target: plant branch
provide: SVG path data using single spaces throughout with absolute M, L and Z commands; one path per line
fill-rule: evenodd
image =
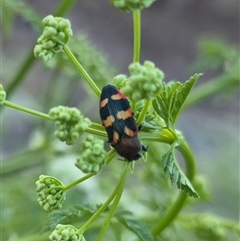
M 88 74 L 83 67 L 78 61 L 71 51 L 68 47 L 67 45 L 63 45 L 63 49 L 66 54 L 71 61 L 77 69 L 79 72 L 84 78 L 87 82 L 88 84 L 91 88 L 96 94 L 99 98 L 101 93 L 101 92 L 95 83 Z
M 92 216 L 79 230 L 79 233 L 84 233 L 88 228 L 98 217 L 108 206 L 116 196 L 120 189 L 122 185 L 122 181 L 126 175 L 127 165 L 125 164 L 119 179 L 120 180 L 112 193 L 105 202 L 105 203 L 101 205 L 101 206 Z
M 143 122 L 147 112 L 147 110 L 151 102 L 150 98 L 149 100 L 148 98 L 145 102 L 145 103 L 141 111 L 139 116 L 138 117 L 137 122 L 136 120 L 137 125 L 140 125 L 142 122 L 142 120 Z
M 110 210 L 106 218 L 104 223 L 103 224 L 99 234 L 96 240 L 97 241 L 101 241 L 105 232 L 106 232 L 107 227 L 108 227 L 112 217 L 117 208 L 123 192 L 125 184 L 126 177 L 127 171 L 127 167 L 128 167 L 130 163 L 128 162 L 124 162 L 124 172 L 122 178 L 120 180 L 118 191 L 116 194 L 116 195 Z
M 134 49 L 133 58 L 133 62 L 140 62 L 141 43 L 141 12 L 139 11 L 135 11 L 133 14 L 133 18 L 134 40 Z
M 64 189 L 65 191 L 70 189 L 75 186 L 84 181 L 95 175 L 97 173 L 89 173 L 84 176 L 69 184 L 64 186 Z
M 44 119 L 48 120 L 53 121 L 49 116 L 50 115 L 41 112 L 30 109 L 16 104 L 9 101 L 5 100 L 3 104 L 4 105 L 11 108 L 24 112 L 26 112 L 27 113 L 41 118 Z

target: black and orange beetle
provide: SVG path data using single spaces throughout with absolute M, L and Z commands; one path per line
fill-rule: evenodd
M 109 142 L 115 149 L 118 154 L 123 157 L 128 161 L 138 160 L 141 156 L 141 151 L 147 151 L 147 147 L 142 144 L 138 138 L 139 129 L 136 124 L 133 115 L 130 105 L 127 99 L 115 86 L 111 85 L 106 85 L 102 90 L 100 98 L 100 115 L 102 123 L 105 128 L 108 135 Z

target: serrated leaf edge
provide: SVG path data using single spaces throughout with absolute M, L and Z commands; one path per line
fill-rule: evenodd
M 171 147 L 169 151 L 165 154 L 163 155 L 162 160 L 163 165 L 165 174 L 166 174 L 166 178 L 169 178 L 172 184 L 177 186 L 177 188 L 183 191 L 189 195 L 190 197 L 192 196 L 196 198 L 200 197 L 199 196 L 188 179 L 182 171 L 176 160 L 174 152 L 176 145 L 176 143 L 174 143 Z

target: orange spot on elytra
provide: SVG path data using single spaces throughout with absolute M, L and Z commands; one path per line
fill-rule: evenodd
M 115 121 L 114 117 L 110 115 L 111 116 L 108 116 L 106 120 L 103 120 L 103 126 L 106 128 L 112 125 L 112 123 Z
M 113 100 L 117 100 L 126 99 L 126 98 L 122 93 L 118 92 L 117 94 L 111 96 L 112 101 Z
M 139 131 L 133 131 L 127 127 L 125 125 L 124 132 L 125 134 L 131 137 L 137 136 L 138 132 Z
M 132 110 L 129 108 L 128 110 L 124 111 L 118 111 L 117 116 L 118 119 L 123 119 L 124 120 L 128 118 L 133 116 Z
M 119 139 L 119 134 L 115 131 L 114 130 L 113 137 L 113 143 L 116 144 L 118 143 Z
M 100 102 L 100 108 L 102 108 L 107 105 L 108 101 L 108 98 L 105 99 Z

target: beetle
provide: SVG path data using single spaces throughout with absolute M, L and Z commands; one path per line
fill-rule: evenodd
M 108 136 L 108 141 L 115 149 L 118 154 L 123 157 L 128 161 L 138 160 L 142 156 L 141 153 L 143 151 L 147 151 L 147 147 L 141 143 L 138 137 L 138 133 L 140 129 L 136 124 L 133 113 L 128 100 L 115 86 L 111 85 L 107 85 L 103 87 L 103 88 L 101 93 L 99 107 L 102 124 L 105 128 Z

